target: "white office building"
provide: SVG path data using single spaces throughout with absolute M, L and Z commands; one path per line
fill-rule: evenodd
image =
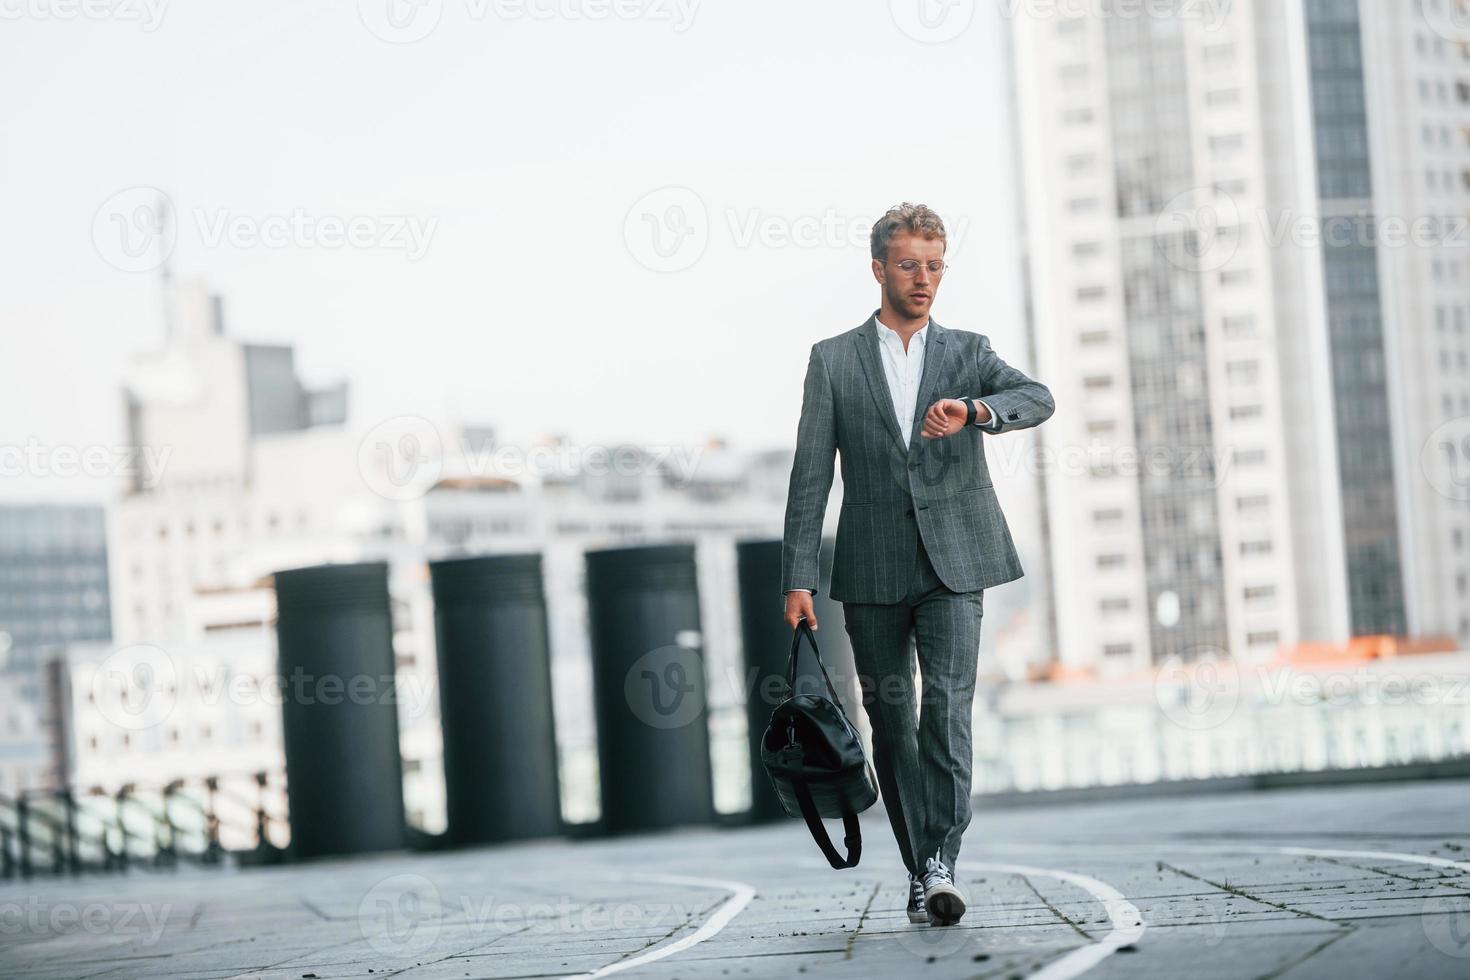
M 1030 317 L 1040 372 L 1056 394 L 1058 411 L 1042 432 L 1059 660 L 1066 666 L 1119 675 L 1166 661 L 1222 655 L 1268 660 L 1284 645 L 1372 635 L 1470 636 L 1466 575 L 1467 504 L 1437 491 L 1421 466 L 1421 450 L 1432 431 L 1470 408 L 1465 355 L 1470 276 L 1463 249 L 1387 247 L 1374 241 L 1375 217 L 1427 215 L 1464 222 L 1470 183 L 1470 137 L 1453 115 L 1470 102 L 1467 48 L 1435 34 L 1415 3 L 1238 0 L 1232 4 L 1135 5 L 1019 5 L 1009 24 Z

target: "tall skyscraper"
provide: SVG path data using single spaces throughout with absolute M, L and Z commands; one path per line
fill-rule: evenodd
M 1057 395 L 1058 413 L 1042 434 L 1059 654 L 1064 664 L 1112 673 L 1226 652 L 1246 660 L 1269 658 L 1280 645 L 1368 634 L 1470 635 L 1464 584 L 1466 505 L 1433 490 L 1419 453 L 1434 427 L 1465 411 L 1468 374 L 1457 367 L 1470 280 L 1465 254 L 1445 245 L 1386 248 L 1375 235 L 1384 216 L 1464 221 L 1470 132 L 1448 122 L 1470 78 L 1465 45 L 1449 44 L 1412 3 L 1380 3 L 1356 0 L 1238 0 L 1230 4 L 1018 5 L 1009 23 L 1030 317 L 1039 370 Z
M 1461 0 L 1421 0 L 1417 3 L 1361 0 L 1361 20 L 1355 4 L 1309 5 L 1309 29 L 1323 40 L 1313 46 L 1314 70 L 1323 80 L 1318 119 L 1330 120 L 1335 107 L 1327 81 L 1363 91 L 1366 126 L 1366 159 L 1378 223 L 1410 224 L 1410 243 L 1377 249 L 1381 352 L 1375 350 L 1370 365 L 1386 382 L 1388 444 L 1359 448 L 1377 467 L 1394 471 L 1395 495 L 1369 502 L 1383 513 L 1376 524 L 1396 529 L 1397 554 L 1369 551 L 1363 564 L 1397 561 L 1402 576 L 1398 591 L 1377 595 L 1369 582 L 1352 581 L 1354 627 L 1370 628 L 1399 614 L 1411 632 L 1450 634 L 1470 643 L 1470 421 L 1470 8 Z M 1333 65 L 1326 40 L 1334 34 L 1361 42 L 1362 62 Z

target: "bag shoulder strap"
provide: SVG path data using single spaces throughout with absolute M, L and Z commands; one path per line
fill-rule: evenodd
M 857 813 L 845 811 L 842 817 L 844 828 L 844 844 L 848 852 L 845 858 L 836 850 L 817 811 L 805 779 L 794 776 L 792 783 L 803 817 L 812 836 L 833 868 L 839 870 L 858 866 L 861 854 L 861 827 Z
M 833 703 L 842 709 L 842 702 L 829 675 L 826 670 L 812 630 L 804 618 L 799 621 L 793 636 L 787 667 L 787 688 L 794 692 L 795 688 L 796 672 L 801 640 L 804 636 L 809 643 Z

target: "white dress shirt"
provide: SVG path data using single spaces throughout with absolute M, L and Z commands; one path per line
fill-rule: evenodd
M 911 337 L 906 351 L 900 334 L 875 319 L 878 328 L 879 344 L 885 377 L 904 444 L 909 446 L 916 413 L 927 412 L 928 406 L 918 407 L 917 400 L 923 371 L 929 321 Z M 998 428 L 999 418 L 982 399 L 975 398 L 976 404 L 985 404 L 989 415 L 987 422 L 975 421 L 978 427 L 990 429 Z
M 906 447 L 909 446 L 916 408 L 919 385 L 922 374 L 928 328 L 928 323 L 911 336 L 906 352 L 901 335 L 878 320 L 877 325 L 882 366 L 902 438 Z
M 901 335 L 875 318 L 878 328 L 879 344 L 885 378 L 905 446 L 909 447 L 915 415 L 921 410 L 917 402 L 923 370 L 929 322 L 912 336 L 906 351 Z M 999 418 L 983 399 L 975 398 L 976 404 L 985 404 L 990 417 L 984 424 L 977 419 L 975 426 L 992 430 L 999 427 Z M 792 591 L 812 591 L 807 588 Z M 922 410 L 927 412 L 927 405 Z

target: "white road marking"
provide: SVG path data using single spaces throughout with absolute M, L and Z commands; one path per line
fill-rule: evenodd
M 1236 854 L 1267 853 L 1294 856 L 1316 856 L 1416 863 L 1457 870 L 1470 873 L 1470 863 L 1429 855 L 1401 852 L 1356 850 L 1189 840 L 1191 841 L 1168 841 L 1156 844 L 1107 843 L 1089 844 L 1074 843 L 1054 844 L 1036 844 L 1022 843 L 995 845 L 1004 849 L 1041 851 L 1048 853 L 1069 849 L 1087 851 L 1103 850 L 1115 854 L 1126 852 L 1152 855 L 1173 848 L 1186 848 L 1191 851 L 1225 855 Z
M 648 964 L 680 952 L 706 940 L 717 934 L 748 905 L 755 895 L 755 889 L 748 884 L 727 880 L 669 875 L 639 874 L 628 877 L 633 880 L 706 888 L 724 889 L 732 893 L 731 897 L 695 932 L 665 946 L 659 947 L 629 959 L 616 962 L 592 972 L 570 975 L 579 978 L 599 978 Z
M 1091 969 L 1120 948 L 1135 942 L 1143 935 L 1146 926 L 1139 910 L 1118 891 L 1106 883 L 1082 874 L 1024 865 L 972 862 L 966 866 L 1004 873 L 1048 877 L 1071 884 L 1088 892 L 1104 906 L 1113 927 L 1109 934 L 1098 941 L 1074 950 L 1054 961 L 1038 972 L 1029 975 L 1029 980 L 1069 980 Z
M 1436 867 L 1451 868 L 1470 873 L 1470 863 L 1455 861 L 1430 855 L 1393 852 L 1347 850 L 1292 847 L 1259 848 L 1286 855 L 1349 858 L 1368 860 L 1393 861 L 1405 863 L 1420 863 Z
M 1078 873 L 1025 865 L 973 861 L 968 867 L 1002 873 L 1047 877 L 1071 884 L 1091 894 L 1104 906 L 1113 929 L 1099 941 L 1075 949 L 1033 974 L 1028 980 L 1070 980 L 1087 972 L 1122 947 L 1139 941 L 1147 928 L 1140 911 L 1117 890 L 1103 881 Z M 652 963 L 697 945 L 717 934 L 754 899 L 755 889 L 748 884 L 727 880 L 668 875 L 635 875 L 636 880 L 695 887 L 718 888 L 731 892 L 731 896 L 697 931 L 670 944 L 593 971 L 569 976 L 593 980 Z M 1293 856 L 1315 856 L 1415 863 L 1470 872 L 1470 863 L 1421 854 L 1282 846 L 1272 847 L 1229 844 L 1204 844 L 1207 848 L 1227 851 L 1276 853 Z M 1135 848 L 1157 850 L 1157 845 L 1131 845 Z M 1128 849 L 1128 845 L 1113 846 L 1116 850 Z
M 1222 841 L 1171 840 L 1158 843 L 1138 844 L 1124 842 L 1114 843 L 1093 843 L 1065 842 L 1053 844 L 1022 842 L 996 843 L 991 845 L 994 850 L 1036 852 L 1055 854 L 1060 851 L 1095 852 L 1101 850 L 1115 855 L 1132 853 L 1152 855 L 1172 849 L 1182 849 L 1219 855 L 1265 853 L 1303 856 L 1308 855 L 1401 861 L 1407 863 L 1420 863 L 1470 872 L 1470 862 L 1460 862 L 1428 855 L 1395 852 L 1330 849 L 1228 842 Z

